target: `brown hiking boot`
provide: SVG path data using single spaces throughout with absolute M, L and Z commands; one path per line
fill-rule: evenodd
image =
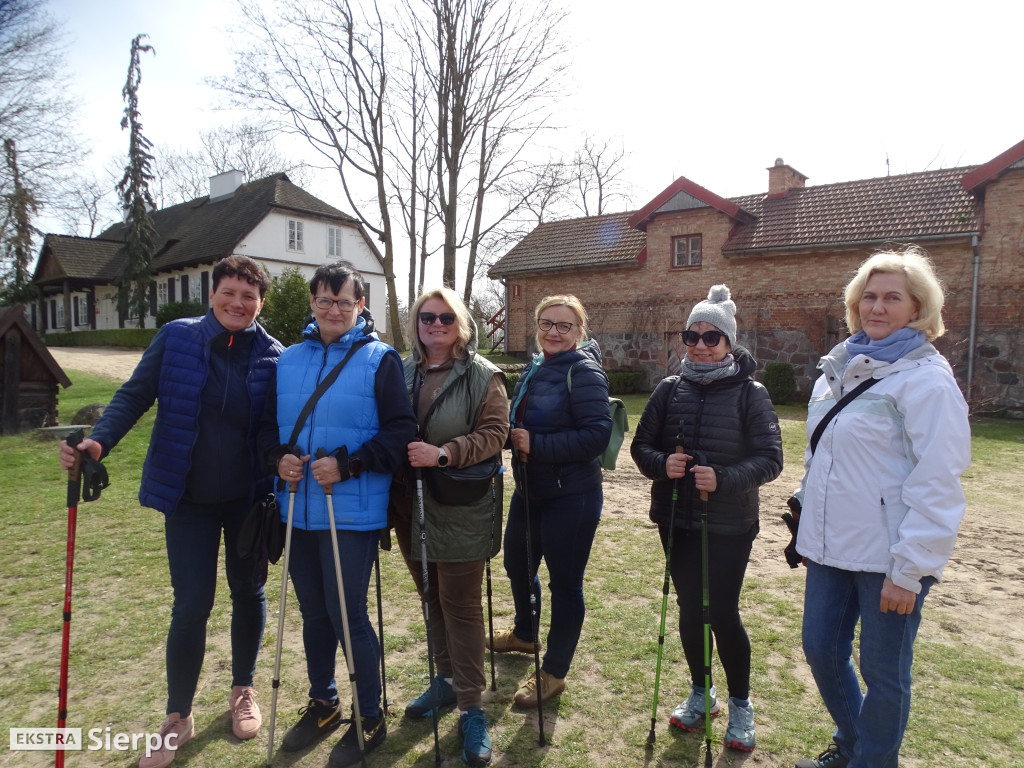
M 514 633 L 514 629 L 510 627 L 493 635 L 493 649 L 495 653 L 518 652 L 532 654 L 535 650 L 535 646 L 533 642 L 521 638 Z M 541 651 L 540 645 L 538 642 L 536 650 Z
M 557 696 L 565 690 L 566 686 L 564 678 L 557 678 L 542 670 L 540 674 L 541 684 L 541 700 L 546 703 Z M 515 695 L 514 700 L 515 705 L 522 708 L 530 708 L 537 706 L 537 695 L 536 691 L 537 679 L 536 675 L 531 675 Z

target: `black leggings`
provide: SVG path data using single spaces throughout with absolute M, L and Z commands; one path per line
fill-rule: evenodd
M 748 533 L 737 535 L 709 534 L 709 601 L 713 648 L 717 645 L 718 655 L 725 672 L 730 696 L 742 700 L 749 699 L 751 646 L 739 612 L 739 598 L 753 542 L 760 528 L 755 524 Z M 699 531 L 686 531 L 677 528 L 673 538 L 670 569 L 680 611 L 679 631 L 684 653 L 694 685 L 704 686 L 704 664 L 701 557 L 701 537 Z M 663 548 L 667 549 L 668 527 L 659 525 Z

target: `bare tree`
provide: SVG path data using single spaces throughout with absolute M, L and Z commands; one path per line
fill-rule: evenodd
M 155 206 L 149 187 L 154 178 L 151 168 L 153 157 L 150 153 L 151 143 L 142 133 L 138 101 L 138 89 L 141 79 L 140 55 L 145 52 L 155 52 L 152 46 L 142 44 L 142 39 L 149 36 L 139 34 L 132 41 L 128 74 L 122 94 L 126 103 L 121 128 L 129 130 L 129 155 L 124 174 L 117 187 L 125 216 L 125 232 L 127 265 L 119 281 L 119 306 L 122 321 L 130 309 L 137 313 L 140 328 L 144 328 L 148 305 L 148 292 L 153 273 L 152 261 L 155 251 L 155 233 L 150 214 Z
M 526 147 L 547 124 L 547 110 L 558 90 L 564 47 L 557 34 L 564 12 L 545 1 L 529 6 L 509 0 L 419 0 L 428 12 L 419 16 L 423 40 L 430 40 L 431 47 L 422 51 L 423 61 L 437 106 L 436 126 L 438 146 L 436 164 L 437 206 L 444 233 L 443 258 L 443 282 L 454 288 L 457 248 L 468 246 L 468 259 L 463 297 L 469 304 L 481 241 L 513 212 L 499 209 L 485 222 L 486 206 L 497 186 L 524 168 L 521 158 Z M 412 0 L 406 0 L 412 14 L 417 12 Z
M 364 226 L 384 244 L 384 268 L 387 285 L 390 328 L 395 347 L 404 348 L 404 337 L 398 313 L 399 304 L 394 282 L 394 243 L 389 205 L 392 191 L 388 184 L 392 158 L 387 146 L 389 79 L 385 61 L 388 51 L 385 25 L 375 2 L 369 18 L 355 15 L 348 0 L 312 0 L 304 7 L 280 6 L 275 17 L 268 17 L 259 4 L 250 0 L 239 0 L 242 13 L 250 29 L 248 49 L 239 52 L 234 77 L 222 79 L 217 85 L 236 98 L 238 104 L 252 108 L 268 107 L 288 121 L 291 131 L 303 137 L 337 171 L 349 205 Z M 368 199 L 362 195 L 367 188 L 374 191 Z
M 161 196 L 169 204 L 196 199 L 209 193 L 209 177 L 230 170 L 241 170 L 247 183 L 277 173 L 286 173 L 292 182 L 300 186 L 306 185 L 311 177 L 308 166 L 304 163 L 289 160 L 276 149 L 274 129 L 254 122 L 241 122 L 232 125 L 220 127 L 199 133 L 200 146 L 196 149 L 171 150 L 158 156 L 155 173 Z
M 623 162 L 626 154 L 621 145 L 617 148 L 613 147 L 610 140 L 606 139 L 600 142 L 592 137 L 587 135 L 583 147 L 577 151 L 572 163 L 572 177 L 579 195 L 575 203 L 585 216 L 600 215 L 608 212 L 608 205 L 617 199 L 628 205 L 630 198 L 628 187 L 621 178 L 624 169 Z
M 14 140 L 17 154 L 18 183 L 22 192 L 15 191 L 15 177 L 8 163 L 0 163 L 0 195 L 19 195 L 29 189 L 38 208 L 57 206 L 67 188 L 65 183 L 69 170 L 80 165 L 84 154 L 79 145 L 75 131 L 74 104 L 68 93 L 63 54 L 64 43 L 61 27 L 44 14 L 44 0 L 0 0 L 0 138 Z M 8 217 L 0 231 L 0 245 L 16 235 L 13 228 L 15 219 Z M 8 250 L 5 246 L 0 249 L 0 255 Z

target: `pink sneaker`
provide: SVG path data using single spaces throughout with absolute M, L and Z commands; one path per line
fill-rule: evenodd
M 260 710 L 255 701 L 257 693 L 251 686 L 233 686 L 229 698 L 229 708 L 232 718 L 232 726 L 234 735 L 241 740 L 248 740 L 258 735 L 262 722 Z
M 191 714 L 185 718 L 181 718 L 178 713 L 172 713 L 167 716 L 160 730 L 161 742 L 159 748 L 142 756 L 138 764 L 139 768 L 166 768 L 174 759 L 177 749 L 191 739 L 194 733 L 193 718 Z

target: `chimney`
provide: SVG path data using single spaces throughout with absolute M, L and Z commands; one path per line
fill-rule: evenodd
M 230 170 L 210 177 L 210 199 L 213 200 L 232 196 L 237 189 L 244 183 L 245 177 L 242 171 L 234 170 Z
M 784 162 L 782 158 L 777 158 L 773 167 L 769 167 L 769 184 L 768 197 L 783 196 L 792 188 L 804 188 L 807 177 Z

